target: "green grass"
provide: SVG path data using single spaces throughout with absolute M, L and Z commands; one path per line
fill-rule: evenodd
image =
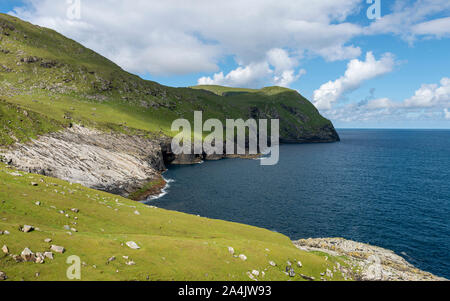
M 260 280 L 291 280 L 284 272 L 287 261 L 295 262 L 299 259 L 303 264 L 302 268 L 295 267 L 296 272 L 320 279 L 320 274 L 335 264 L 335 260 L 343 264 L 341 259 L 330 258 L 325 261 L 325 255 L 319 255 L 302 251 L 294 247 L 289 238 L 277 233 L 254 227 L 154 208 L 113 195 L 89 189 L 82 186 L 43 176 L 20 172 L 21 176 L 10 175 L 15 171 L 0 164 L 0 230 L 8 230 L 11 235 L 0 235 L 0 245 L 7 245 L 12 254 L 19 254 L 26 246 L 34 252 L 46 252 L 51 244 L 63 246 L 67 249 L 64 254 L 56 254 L 54 261 L 48 260 L 43 264 L 27 263 L 17 263 L 8 255 L 0 255 L 0 270 L 5 272 L 10 280 L 66 280 L 66 269 L 70 266 L 65 262 L 68 256 L 77 254 L 86 265 L 82 267 L 82 280 L 146 280 L 148 275 L 150 280 L 249 280 L 246 273 L 255 269 L 261 271 L 267 269 L 265 277 L 259 277 Z M 238 254 L 244 254 L 249 258 L 245 262 L 238 258 L 234 258 L 228 251 L 229 246 L 233 247 Z M 41 229 L 28 233 L 23 233 L 18 230 L 24 223 Z M 133 250 L 122 244 L 128 241 L 135 241 L 142 249 Z M 71 236 L 67 234 L 64 225 L 74 227 L 79 231 Z M 137 264 L 134 266 L 127 266 L 122 256 L 127 256 Z M 69 210 L 77 207 L 80 211 L 77 215 Z M 116 260 L 107 265 L 107 259 L 114 256 Z M 271 259 L 278 264 L 275 268 L 269 265 Z M 58 211 L 63 210 L 70 215 L 69 219 Z M 343 280 L 337 272 L 333 280 Z M 78 216 L 77 225 L 72 225 L 75 216 Z M 47 238 L 54 240 L 50 244 L 43 241 Z M 298 274 L 293 280 L 303 280 Z M 36 182 L 39 186 L 32 186 L 30 182 Z M 34 205 L 37 201 L 41 202 L 40 206 Z M 141 215 L 135 214 L 136 209 Z M 40 277 L 34 276 L 39 272 Z

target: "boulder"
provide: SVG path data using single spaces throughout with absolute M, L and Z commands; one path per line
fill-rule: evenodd
M 53 260 L 54 258 L 53 253 L 51 252 L 44 252 L 44 254 L 43 254 L 45 258 L 47 258 Z
M 52 242 L 52 239 L 48 238 L 43 241 L 47 243 L 48 243 Z
M 298 260 L 297 265 L 300 269 L 302 266 L 302 265 L 301 261 L 299 261 Z
M 35 261 L 35 256 L 33 252 L 28 248 L 26 248 L 22 251 L 21 255 L 22 259 L 27 262 Z
M 58 253 L 64 254 L 63 253 L 65 252 L 65 248 L 61 246 L 52 245 L 50 249 L 55 252 Z
M 126 244 L 129 248 L 137 250 L 137 249 L 141 249 L 140 248 L 134 241 L 128 241 L 130 242 L 126 242 Z
M 257 270 L 253 270 L 252 273 L 254 276 L 258 277 L 260 274 L 261 273 Z
M 269 261 L 269 264 L 274 267 L 276 266 L 276 263 L 273 261 Z
M 126 265 L 130 266 L 135 265 L 137 264 L 133 261 L 129 261 L 125 263 L 127 264 Z
M 22 232 L 26 233 L 30 232 L 34 230 L 34 227 L 29 225 L 24 225 L 21 230 Z
M 235 251 L 234 252 L 234 248 L 230 247 L 228 247 L 228 250 L 231 255 L 234 255 Z
M 71 211 L 75 213 L 79 213 L 79 209 L 75 208 L 72 208 Z
M 239 255 L 239 258 L 244 261 L 245 261 L 247 260 L 247 256 L 243 254 Z
M 6 279 L 8 278 L 6 274 L 7 273 L 5 273 L 1 271 L 0 272 L 0 281 L 8 280 Z
M 2 248 L 3 253 L 8 254 L 9 252 L 9 250 L 7 246 L 5 244 Z
M 38 251 L 35 255 L 35 263 L 39 264 L 43 264 L 45 260 L 45 258 L 43 254 L 39 252 Z

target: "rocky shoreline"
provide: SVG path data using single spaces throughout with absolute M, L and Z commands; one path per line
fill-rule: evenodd
M 310 252 L 315 251 L 326 253 L 332 256 L 345 256 L 346 262 L 350 268 L 338 267 L 345 278 L 352 279 L 359 281 L 446 281 L 446 279 L 434 275 L 430 273 L 419 270 L 400 256 L 394 253 L 393 251 L 370 245 L 352 241 L 341 238 L 319 238 L 315 239 L 303 239 L 293 242 L 296 247 L 302 250 Z

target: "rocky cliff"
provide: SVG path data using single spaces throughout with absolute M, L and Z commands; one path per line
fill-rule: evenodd
M 141 137 L 115 133 L 107 133 L 74 124 L 72 127 L 62 131 L 45 135 L 26 143 L 18 144 L 0 151 L 3 161 L 16 168 L 27 172 L 49 176 L 80 184 L 84 186 L 126 196 L 143 187 L 146 183 L 158 177 L 160 172 L 165 169 L 160 141 Z

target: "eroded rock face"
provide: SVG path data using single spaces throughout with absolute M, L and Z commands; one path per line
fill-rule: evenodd
M 345 256 L 350 267 L 357 271 L 356 273 L 343 267 L 338 267 L 346 277 L 364 281 L 441 281 L 445 279 L 417 269 L 403 258 L 397 255 L 392 251 L 378 247 L 339 238 L 320 238 L 316 239 L 302 239 L 293 243 L 300 249 L 308 251 L 319 251 L 327 253 L 333 256 Z
M 157 176 L 159 171 L 165 169 L 160 142 L 141 137 L 114 133 L 106 133 L 77 125 L 63 131 L 42 136 L 38 139 L 25 144 L 18 144 L 11 148 L 0 152 L 8 163 L 19 170 L 53 177 L 80 184 L 92 188 L 126 196 L 138 189 Z

